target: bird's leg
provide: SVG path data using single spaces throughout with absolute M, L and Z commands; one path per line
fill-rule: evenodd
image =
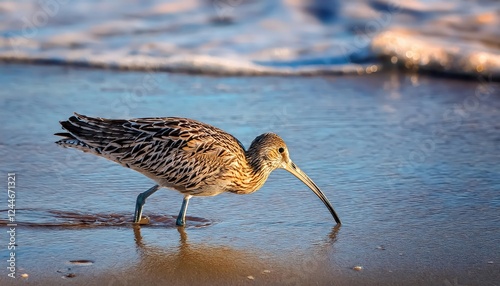
M 180 226 L 184 226 L 185 224 L 185 217 L 189 201 L 189 199 L 193 196 L 189 195 L 186 195 L 183 200 L 182 204 L 181 209 L 178 216 L 176 221 L 176 225 Z
M 141 219 L 142 215 L 142 210 L 147 198 L 157 191 L 159 189 L 159 185 L 155 185 L 146 191 L 142 193 L 139 194 L 136 201 L 136 205 L 134 217 L 134 223 L 139 223 Z

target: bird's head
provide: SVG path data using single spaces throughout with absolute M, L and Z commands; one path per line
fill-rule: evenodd
M 327 207 L 338 224 L 341 223 L 330 202 L 316 184 L 297 166 L 293 162 L 290 158 L 288 149 L 283 139 L 273 133 L 265 133 L 255 138 L 247 152 L 250 163 L 256 172 L 263 173 L 266 178 L 273 170 L 280 168 L 284 169 L 291 173 L 305 184 L 320 198 Z
M 255 138 L 252 143 L 248 151 L 251 155 L 251 160 L 252 165 L 269 173 L 278 168 L 284 168 L 292 160 L 290 160 L 286 144 L 279 136 L 273 133 L 265 133 Z

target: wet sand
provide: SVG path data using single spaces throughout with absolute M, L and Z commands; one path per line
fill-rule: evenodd
M 500 188 L 498 115 L 500 109 L 499 84 L 482 81 L 466 81 L 390 73 L 361 76 L 302 78 L 216 77 L 161 73 L 122 72 L 45 66 L 1 65 L 0 70 L 0 122 L 0 170 L 3 177 L 9 172 L 16 172 L 16 253 L 17 279 L 8 278 L 6 193 L 2 194 L 0 224 L 4 245 L 0 245 L 0 285 L 197 285 L 484 285 L 497 285 L 500 280 L 500 229 L 498 192 Z M 67 118 L 74 111 L 90 115 L 114 118 L 154 116 L 185 116 L 211 123 L 233 134 L 247 146 L 257 134 L 274 130 L 287 141 L 292 158 L 320 187 L 330 199 L 344 224 L 337 229 L 328 211 L 317 197 L 292 176 L 282 171 L 274 172 L 264 187 L 254 194 L 245 196 L 225 194 L 211 198 L 194 198 L 189 206 L 186 229 L 176 228 L 174 222 L 183 197 L 171 190 L 160 191 L 149 199 L 144 210 L 151 223 L 135 228 L 131 223 L 136 195 L 153 185 L 149 179 L 101 158 L 56 146 L 54 133 L 59 131 L 58 121 Z M 452 116 L 457 106 L 465 107 L 461 116 Z

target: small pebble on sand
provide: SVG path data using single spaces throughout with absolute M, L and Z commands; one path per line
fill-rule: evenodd
M 271 272 L 271 271 L 266 269 L 265 271 L 264 269 L 262 273 L 267 274 Z
M 256 279 L 252 276 L 250 275 L 246 277 L 250 280 L 254 280 Z
M 356 271 L 360 271 L 363 270 L 363 267 L 358 265 L 359 266 L 354 266 L 352 269 Z

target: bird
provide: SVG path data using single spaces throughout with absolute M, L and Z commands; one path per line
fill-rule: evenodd
M 190 198 L 200 196 L 213 196 L 226 192 L 237 194 L 251 194 L 263 186 L 271 172 L 279 168 L 286 170 L 299 179 L 317 195 L 329 210 L 338 226 L 342 224 L 331 203 L 320 189 L 290 158 L 288 149 L 283 139 L 274 133 L 265 133 L 256 137 L 247 150 L 240 141 L 230 134 L 218 128 L 196 120 L 179 117 L 156 117 L 125 119 L 109 119 L 82 115 L 75 112 L 69 119 L 59 122 L 65 132 L 53 134 L 64 138 L 54 142 L 63 147 L 78 149 L 107 159 L 140 173 L 153 180 L 157 184 L 137 196 L 133 223 L 140 224 L 145 200 L 161 188 L 175 189 L 184 196 L 179 214 L 176 220 L 176 226 L 185 226 L 187 208 Z

